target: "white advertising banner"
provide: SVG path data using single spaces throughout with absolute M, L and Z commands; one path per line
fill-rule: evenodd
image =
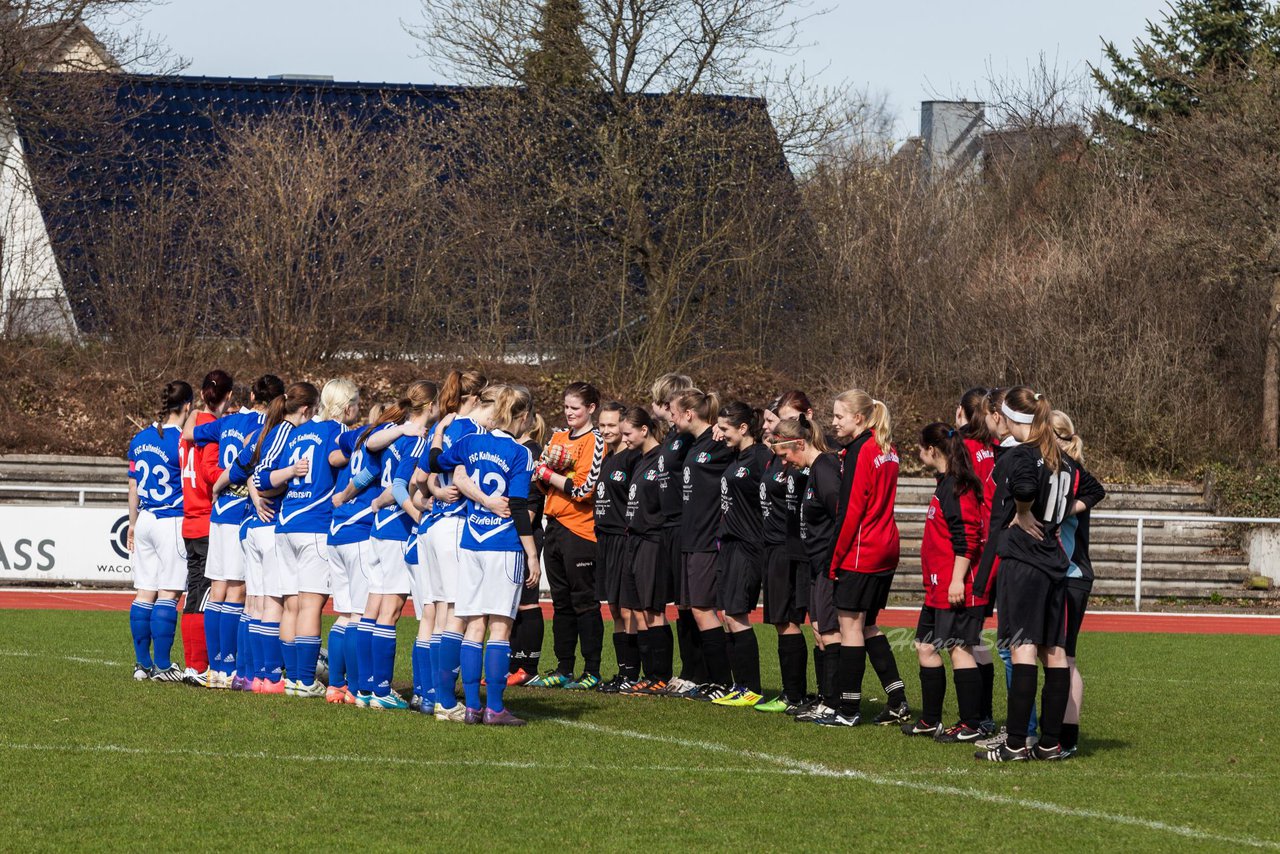
M 126 509 L 44 506 L 0 505 L 0 581 L 90 581 L 100 583 L 131 584 L 133 576 L 126 544 L 127 540 L 128 516 Z

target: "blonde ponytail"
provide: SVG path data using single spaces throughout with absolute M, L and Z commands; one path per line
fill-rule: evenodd
M 851 414 L 861 416 L 868 429 L 872 431 L 875 440 L 882 454 L 888 453 L 892 446 L 892 426 L 889 411 L 884 403 L 871 397 L 868 393 L 859 389 L 854 389 L 843 392 L 835 398 L 836 402 L 842 403 Z

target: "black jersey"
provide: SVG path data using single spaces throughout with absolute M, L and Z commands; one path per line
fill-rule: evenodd
M 1058 528 L 1074 502 L 1078 490 L 1079 468 L 1071 459 L 1061 454 L 1059 471 L 1053 472 L 1046 466 L 1037 446 L 1025 443 L 1011 449 L 996 465 L 1004 464 L 1004 481 L 1006 498 L 991 519 L 992 536 L 1000 535 L 997 553 L 1002 559 L 1012 559 L 1035 567 L 1055 578 L 1063 578 L 1070 563 L 1058 537 Z M 1032 515 L 1042 526 L 1043 540 L 1037 540 L 1016 526 L 1011 526 L 1018 501 L 1029 502 Z M 997 492 L 1002 484 L 997 480 Z
M 640 456 L 633 468 L 629 482 L 625 514 L 628 535 L 638 536 L 648 540 L 657 540 L 661 529 L 666 526 L 666 519 L 662 509 L 660 468 L 662 449 L 661 445 Z
M 780 455 L 773 455 L 766 465 L 761 485 L 761 505 L 764 543 L 768 545 L 782 545 L 787 543 L 789 530 L 789 487 L 794 491 L 794 478 L 790 476 L 790 467 Z
M 640 455 L 638 450 L 624 449 L 605 457 L 595 491 L 594 514 L 596 536 L 603 534 L 621 535 L 626 531 L 626 507 L 631 473 Z
M 678 479 L 682 473 L 685 457 L 694 438 L 688 433 L 678 433 L 673 430 L 664 442 L 659 446 L 658 481 L 660 488 L 661 504 L 667 527 L 678 527 L 683 510 L 683 502 Z
M 540 554 L 542 550 L 544 535 L 543 519 L 545 499 L 545 493 L 540 489 L 530 488 L 526 503 L 527 509 L 531 513 L 533 534 L 536 550 Z M 521 444 L 530 451 L 533 460 L 537 460 L 541 457 L 542 448 L 536 441 L 530 439 Z
M 773 456 L 766 448 L 757 443 L 740 452 L 724 472 L 721 479 L 721 519 L 719 534 L 720 540 L 732 540 L 764 545 L 763 488 L 763 478 L 766 468 Z
M 827 571 L 831 562 L 837 531 L 837 519 L 841 477 L 839 462 L 831 454 L 820 454 L 807 471 L 807 480 L 799 510 L 799 532 L 812 567 L 816 567 L 823 572 Z
M 714 439 L 712 428 L 708 427 L 690 443 L 684 462 L 681 484 L 683 507 L 681 518 L 681 547 L 683 552 L 715 552 L 721 514 L 720 491 L 721 477 L 736 455 L 721 441 Z

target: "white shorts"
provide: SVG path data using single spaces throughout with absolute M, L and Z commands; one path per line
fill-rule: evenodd
M 370 538 L 370 543 L 376 559 L 370 573 L 369 592 L 375 594 L 394 594 L 407 596 L 411 590 L 411 583 L 409 571 L 405 558 L 405 543 L 401 541 Z
M 428 599 L 424 601 L 421 584 L 423 572 L 425 568 L 420 560 L 420 549 L 417 535 L 413 534 L 406 544 L 405 557 L 406 567 L 408 571 L 410 587 L 410 599 L 413 605 L 416 618 L 421 622 L 424 606 L 432 601 Z
M 295 583 L 294 591 L 329 595 L 331 591 L 330 568 L 328 556 L 327 533 L 288 533 L 277 536 L 277 545 L 281 565 L 290 568 L 289 574 Z
M 277 573 L 276 537 L 274 526 L 248 528 L 245 538 L 242 543 L 245 557 L 246 595 L 253 596 L 280 595 L 273 594 L 269 588 L 270 581 Z
M 424 608 L 435 603 L 444 601 L 442 591 L 436 587 L 437 579 L 430 569 L 427 534 L 418 535 L 416 545 L 417 561 L 409 565 L 413 587 L 413 595 L 417 612 L 420 620 Z
M 435 522 L 420 539 L 419 550 L 420 561 L 425 563 L 428 576 L 427 586 L 437 602 L 457 603 L 458 599 L 458 577 L 460 564 L 463 559 L 463 551 L 460 545 L 464 522 L 463 517 L 443 517 Z
M 219 523 L 211 523 L 210 528 L 205 576 L 211 581 L 227 581 L 236 582 L 245 580 L 245 559 L 240 537 L 240 528 L 239 524 Z
M 157 518 L 151 511 L 141 510 L 138 514 L 134 535 L 135 549 L 131 559 L 135 589 L 151 591 L 185 591 L 187 583 L 187 553 L 181 531 L 183 517 Z
M 525 556 L 523 552 L 494 552 L 472 551 L 463 549 L 458 575 L 459 595 L 455 608 L 455 615 L 460 617 L 483 616 L 487 615 L 514 618 L 521 596 L 521 589 L 525 576 Z
M 360 615 L 365 611 L 369 592 L 369 576 L 371 565 L 375 561 L 369 539 L 360 542 L 338 545 L 329 545 L 329 559 L 334 610 L 338 613 Z

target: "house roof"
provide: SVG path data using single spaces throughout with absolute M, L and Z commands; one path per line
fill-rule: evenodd
M 87 261 L 105 213 L 132 205 L 137 191 L 146 183 L 158 181 L 183 158 L 218 154 L 220 129 L 277 112 L 315 112 L 358 119 L 361 126 L 376 130 L 410 112 L 446 117 L 465 100 L 491 90 L 452 86 L 328 81 L 314 78 L 263 79 L 133 75 L 101 75 L 108 94 L 108 121 L 76 128 L 19 127 L 39 202 L 76 326 L 82 331 L 96 330 L 90 295 L 95 274 Z M 741 139 L 750 159 L 764 158 L 770 169 L 787 169 L 762 100 L 714 97 L 707 100 L 712 109 L 766 123 L 771 151 Z M 48 104 L 57 104 L 61 75 L 48 75 Z M 38 115 L 39 111 L 19 111 L 19 115 Z M 645 96 L 659 102 L 662 96 Z

